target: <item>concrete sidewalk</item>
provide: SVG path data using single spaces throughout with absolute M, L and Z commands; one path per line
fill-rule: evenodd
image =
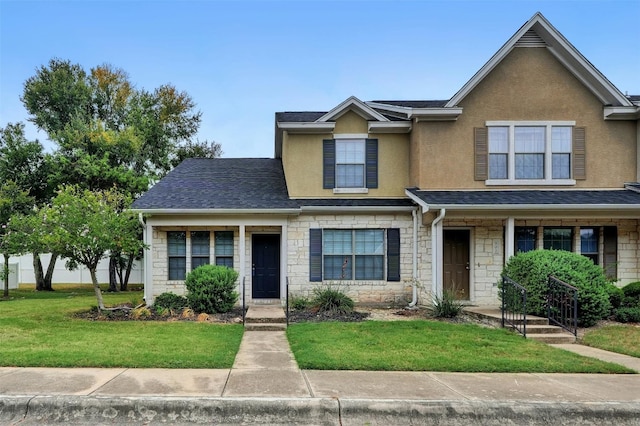
M 245 332 L 233 369 L 224 370 L 134 369 L 118 368 L 106 369 L 0 368 L 0 424 L 188 424 L 244 424 L 369 425 L 422 424 L 462 425 L 473 424 L 505 424 L 640 425 L 640 375 L 443 373 L 427 372 L 300 371 L 292 355 L 284 333 L 280 331 Z

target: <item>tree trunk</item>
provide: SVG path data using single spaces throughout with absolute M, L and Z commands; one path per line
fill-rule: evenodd
M 109 286 L 108 291 L 111 292 L 116 292 L 118 291 L 117 282 L 116 272 L 117 264 L 116 258 L 112 255 L 109 259 Z
M 44 290 L 49 291 L 54 291 L 52 287 L 52 280 L 55 268 L 55 265 L 57 261 L 58 255 L 57 253 L 53 252 L 50 259 L 46 274 L 44 278 Z
M 9 272 L 10 274 L 9 265 L 9 255 L 5 253 L 4 256 L 4 268 L 3 272 L 4 280 L 4 293 L 3 295 L 5 299 L 9 299 Z
M 45 291 L 45 279 L 43 273 L 42 265 L 39 253 L 33 253 L 33 262 L 34 272 L 36 284 L 36 291 Z
M 103 301 L 101 290 L 99 285 L 98 282 L 96 274 L 96 268 L 94 267 L 89 268 L 89 269 L 92 281 L 94 287 L 94 291 L 97 299 L 99 312 L 105 309 L 105 307 Z
M 135 260 L 135 255 L 133 254 L 129 254 L 125 276 L 123 281 L 121 285 L 121 291 L 127 291 L 128 287 L 128 281 L 129 281 L 132 268 L 133 264 Z
M 33 260 L 34 272 L 36 283 L 36 291 L 53 291 L 52 284 L 52 279 L 58 255 L 56 253 L 52 253 L 47 269 L 46 274 L 44 274 L 41 259 L 39 253 L 33 253 Z

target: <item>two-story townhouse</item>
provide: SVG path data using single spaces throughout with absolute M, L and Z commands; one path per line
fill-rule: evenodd
M 281 300 L 288 286 L 294 293 L 307 293 L 320 284 L 336 283 L 362 303 L 428 303 L 430 295 L 450 289 L 461 299 L 477 304 L 497 304 L 497 284 L 504 262 L 516 252 L 542 248 L 571 250 L 589 257 L 622 284 L 640 278 L 640 98 L 624 96 L 538 12 L 449 100 L 437 101 L 362 101 L 352 96 L 328 112 L 284 112 L 276 114 L 275 159 L 192 159 L 184 162 L 135 202 L 134 208 L 145 214 L 145 238 L 150 247 L 145 258 L 145 297 L 148 302 L 163 291 L 184 292 L 184 274 L 205 262 L 235 267 L 240 273 L 239 285 L 248 301 Z

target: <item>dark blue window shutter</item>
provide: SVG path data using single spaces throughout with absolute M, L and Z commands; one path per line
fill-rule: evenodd
M 387 230 L 387 281 L 400 281 L 400 230 L 397 228 L 392 228 Z
M 323 189 L 331 189 L 335 188 L 335 164 L 336 160 L 335 145 L 335 140 L 331 139 L 323 140 Z
M 378 139 L 366 139 L 366 188 L 378 188 Z
M 310 229 L 310 276 L 309 280 L 312 282 L 317 282 L 322 281 L 322 229 Z

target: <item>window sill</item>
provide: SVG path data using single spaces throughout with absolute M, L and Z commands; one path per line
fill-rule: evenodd
M 503 179 L 490 179 L 485 181 L 486 186 L 574 186 L 577 182 L 573 179 L 523 179 L 517 180 Z
M 368 188 L 334 188 L 333 191 L 334 194 L 368 194 Z

